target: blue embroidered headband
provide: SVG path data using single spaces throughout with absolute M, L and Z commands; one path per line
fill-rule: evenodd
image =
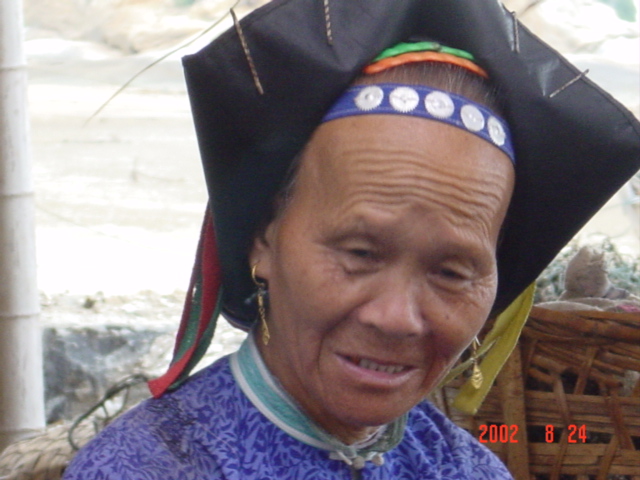
M 363 85 L 350 87 L 334 104 L 322 120 L 324 122 L 355 115 L 378 114 L 396 114 L 413 116 L 442 122 L 459 128 L 474 134 L 497 147 L 507 155 L 515 165 L 515 157 L 510 134 L 506 122 L 487 108 L 462 96 L 425 86 L 383 83 L 372 85 Z

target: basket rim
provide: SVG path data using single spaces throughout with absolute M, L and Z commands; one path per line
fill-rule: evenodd
M 603 341 L 608 340 L 631 343 L 635 345 L 640 344 L 640 313 L 614 312 L 607 312 L 588 310 L 559 311 L 533 306 L 523 331 L 524 336 L 538 336 L 542 335 L 562 341 L 567 341 L 574 339 Z

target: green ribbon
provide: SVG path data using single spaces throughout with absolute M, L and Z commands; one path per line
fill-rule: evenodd
M 425 41 L 420 42 L 406 43 L 400 43 L 383 51 L 374 59 L 372 63 L 391 57 L 397 56 L 401 54 L 424 51 L 432 51 L 450 54 L 462 58 L 472 61 L 475 61 L 474 56 L 470 53 L 463 50 L 445 46 L 437 42 Z

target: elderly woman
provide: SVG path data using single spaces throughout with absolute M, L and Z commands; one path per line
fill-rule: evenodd
M 593 212 L 640 166 L 640 127 L 630 114 L 524 29 L 493 0 L 430 0 L 358 1 L 276 0 L 243 20 L 201 52 L 184 60 L 211 201 L 203 228 L 194 275 L 172 365 L 166 375 L 150 383 L 154 397 L 116 420 L 77 456 L 66 472 L 65 479 L 433 479 L 507 479 L 512 477 L 497 458 L 425 401 L 489 318 L 513 302 Z M 251 331 L 239 351 L 186 378 L 210 341 L 218 314 Z

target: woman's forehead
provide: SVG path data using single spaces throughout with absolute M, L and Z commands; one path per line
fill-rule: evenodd
M 404 206 L 430 209 L 442 208 L 457 212 L 464 217 L 483 219 L 484 223 L 493 224 L 495 218 L 502 218 L 510 200 L 514 179 L 513 167 L 506 155 L 482 140 L 450 126 L 421 119 L 391 116 L 349 118 L 327 123 L 318 129 L 303 156 L 297 184 L 298 194 L 309 199 L 310 208 L 318 209 L 320 205 L 333 205 L 336 210 L 345 211 L 363 202 L 387 207 Z
M 434 121 L 393 115 L 375 115 L 340 119 L 321 125 L 316 131 L 303 155 L 302 162 L 313 168 L 318 179 L 327 183 L 349 184 L 352 175 L 384 175 L 392 178 L 408 174 L 418 177 L 439 177 L 443 179 L 452 174 L 452 180 L 465 178 L 472 182 L 496 181 L 508 187 L 513 176 L 513 167 L 507 156 L 489 143 L 457 128 Z

